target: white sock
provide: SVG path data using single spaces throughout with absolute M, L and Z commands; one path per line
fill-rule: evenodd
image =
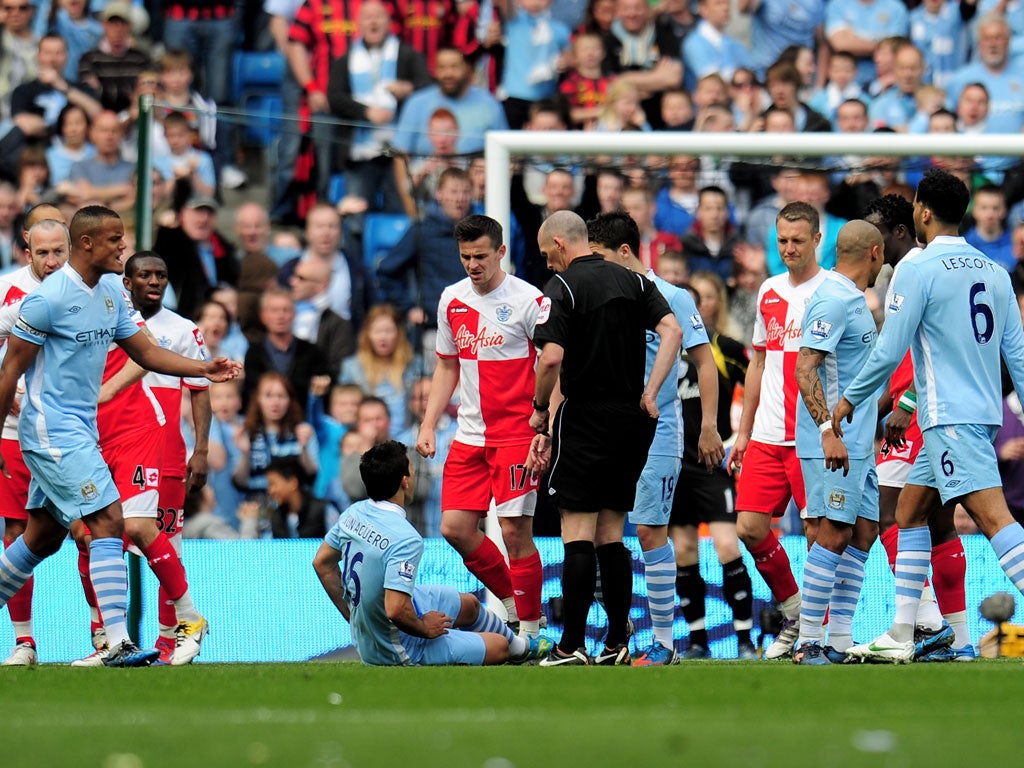
M 943 617 L 954 631 L 955 635 L 953 646 L 956 648 L 961 648 L 971 644 L 971 640 L 968 628 L 966 611 L 962 611 L 943 615 Z
M 936 631 L 942 627 L 942 617 L 934 597 L 934 593 L 931 587 L 930 582 L 922 588 L 921 597 L 916 616 L 916 626 L 920 628 L 932 631 Z
M 509 651 L 511 656 L 520 656 L 525 653 L 528 648 L 528 641 L 524 636 L 518 635 L 512 638 L 509 642 Z
M 540 633 L 540 621 L 538 620 L 529 621 L 525 620 L 520 620 L 520 624 L 519 635 L 526 637 L 537 637 Z
M 509 622 L 514 622 L 519 621 L 517 610 L 515 604 L 514 597 L 503 598 L 501 601 L 507 612 Z

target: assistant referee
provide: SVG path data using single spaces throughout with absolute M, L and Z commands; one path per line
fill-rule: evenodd
M 550 402 L 558 378 L 563 399 L 551 424 L 553 438 L 549 487 L 560 511 L 565 552 L 562 577 L 564 628 L 560 643 L 541 662 L 542 666 L 628 663 L 627 621 L 632 595 L 631 565 L 621 540 L 625 515 L 634 505 L 636 486 L 654 436 L 658 414 L 656 395 L 672 367 L 682 339 L 682 331 L 664 298 L 649 279 L 592 253 L 585 222 L 573 212 L 559 211 L 546 220 L 538 233 L 539 249 L 556 275 L 547 283 L 533 342 L 542 352 L 538 364 L 532 427 L 542 434 L 548 430 Z M 598 562 L 608 623 L 604 649 L 591 660 L 584 649 L 587 615 L 594 598 Z M 648 381 L 644 384 L 647 332 L 657 332 L 661 343 Z

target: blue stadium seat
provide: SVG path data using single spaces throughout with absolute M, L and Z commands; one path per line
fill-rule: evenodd
M 329 202 L 335 205 L 345 196 L 346 190 L 346 185 L 345 174 L 333 174 L 329 180 L 327 196 Z
M 376 265 L 385 254 L 399 242 L 411 225 L 411 219 L 406 214 L 377 213 L 370 213 L 365 216 L 363 239 L 364 261 L 371 274 L 376 274 Z
M 234 54 L 232 62 L 232 94 L 234 103 L 241 106 L 248 96 L 276 94 L 280 92 L 280 88 L 284 77 L 286 64 L 284 56 L 279 51 L 259 52 L 238 51 Z
M 280 128 L 283 105 L 281 97 L 277 95 L 260 95 L 250 97 L 245 103 L 245 108 L 250 114 L 245 126 L 245 140 L 247 144 L 256 146 L 267 147 L 272 143 Z

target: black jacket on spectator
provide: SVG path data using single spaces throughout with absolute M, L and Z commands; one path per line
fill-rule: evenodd
M 207 279 L 200 258 L 198 245 L 179 228 L 159 227 L 153 248 L 167 263 L 169 281 L 177 296 L 177 313 L 192 319 L 195 312 L 205 299 L 211 284 Z M 235 247 L 225 238 L 216 232 L 212 236 L 216 270 L 216 282 L 237 286 L 239 278 L 239 263 L 235 255 Z
M 315 345 L 320 352 L 332 377 L 336 377 L 344 359 L 356 353 L 356 337 L 353 324 L 328 308 L 321 313 Z
M 303 491 L 303 504 L 297 512 L 298 517 L 297 526 L 298 538 L 313 538 L 320 539 L 324 537 L 326 533 L 325 515 L 328 502 L 314 498 L 307 491 Z M 273 538 L 278 539 L 292 538 L 292 533 L 288 523 L 288 517 L 289 509 L 277 507 L 271 514 L 271 530 Z
M 681 241 L 691 274 L 698 271 L 708 271 L 716 274 L 726 283 L 730 278 L 734 261 L 734 249 L 741 240 L 735 227 L 730 224 L 727 227 L 722 245 L 717 255 L 711 254 L 702 236 L 699 222 L 695 222 L 683 236 Z
M 304 412 L 311 380 L 313 376 L 321 375 L 336 376 L 337 370 L 328 370 L 327 362 L 323 354 L 315 345 L 297 338 L 292 338 L 295 346 L 293 359 L 287 370 L 280 371 L 291 383 L 295 391 L 298 401 Z M 243 400 L 247 403 L 249 398 L 255 391 L 258 380 L 263 373 L 277 370 L 267 349 L 265 339 L 250 344 L 246 353 L 244 363 L 244 377 Z

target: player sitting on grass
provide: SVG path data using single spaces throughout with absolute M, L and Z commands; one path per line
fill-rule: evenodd
M 312 564 L 327 594 L 352 627 L 353 640 L 363 662 L 370 665 L 487 665 L 524 662 L 551 651 L 548 639 L 516 636 L 496 614 L 480 604 L 476 597 L 445 586 L 415 586 L 415 580 L 424 545 L 422 537 L 407 520 L 403 505 L 413 498 L 415 475 L 403 444 L 387 440 L 361 455 L 359 470 L 369 498 L 348 507 L 328 533 Z

